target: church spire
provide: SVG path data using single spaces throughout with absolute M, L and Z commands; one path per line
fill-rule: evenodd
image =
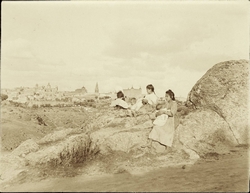
M 98 83 L 96 83 L 95 92 L 95 93 L 99 93 L 99 90 Z

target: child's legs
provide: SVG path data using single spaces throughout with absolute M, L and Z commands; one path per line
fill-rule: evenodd
M 142 103 L 138 103 L 136 109 L 134 110 L 138 111 L 143 105 Z
M 142 102 L 142 98 L 140 99 L 138 99 L 136 105 L 135 110 L 137 111 L 143 106 Z

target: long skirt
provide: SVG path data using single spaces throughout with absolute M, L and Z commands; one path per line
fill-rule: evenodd
M 170 117 L 166 120 L 168 121 L 162 126 L 154 126 L 152 130 L 149 135 L 149 138 L 162 144 L 170 147 L 172 146 L 174 135 L 175 130 L 174 117 Z

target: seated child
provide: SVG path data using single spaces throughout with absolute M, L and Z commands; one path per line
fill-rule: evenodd
M 126 109 L 129 107 L 127 103 L 126 101 L 125 103 L 125 98 L 123 92 L 121 91 L 120 90 L 117 94 L 117 99 L 116 99 L 112 102 L 110 106 L 112 107 L 116 107 Z
M 131 110 L 135 110 L 136 108 L 136 98 L 132 98 L 130 101 L 131 104 L 130 107 Z
M 168 118 L 168 115 L 164 114 L 163 114 L 159 116 L 154 120 L 153 124 L 159 126 L 163 126 L 166 122 Z M 160 104 L 159 103 L 156 107 L 157 112 L 159 112 L 161 110 L 168 110 L 165 108 L 163 108 L 164 106 Z
M 142 98 L 138 99 L 137 103 L 136 104 L 135 111 L 137 111 L 144 105 L 148 104 L 153 106 L 157 104 L 157 101 L 158 99 L 154 91 L 154 89 L 153 85 L 148 85 L 146 88 L 147 93 L 144 98 Z

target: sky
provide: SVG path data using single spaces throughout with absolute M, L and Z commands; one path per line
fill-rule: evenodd
M 27 86 L 32 87 L 36 84 L 43 85 L 50 83 L 52 87 L 58 86 L 60 91 L 70 91 L 84 86 L 91 94 L 94 90 L 97 81 L 101 92 L 113 91 L 117 85 L 126 88 L 142 88 L 143 92 L 148 84 L 154 84 L 156 95 L 163 96 L 166 90 L 172 89 L 178 97 L 186 97 L 194 85 L 211 67 L 217 63 L 229 60 L 249 59 L 249 18 L 247 2 L 207 3 L 141 2 L 64 2 L 2 2 L 1 75 L 1 88 L 13 88 L 21 86 Z

